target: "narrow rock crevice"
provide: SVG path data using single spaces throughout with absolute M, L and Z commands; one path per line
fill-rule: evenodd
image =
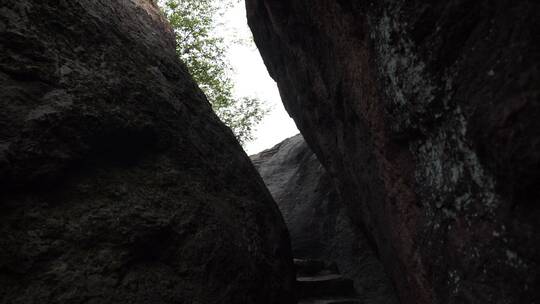
M 344 203 L 331 178 L 300 134 L 287 139 L 272 148 L 250 157 L 275 200 L 283 215 L 291 236 L 293 254 L 297 259 L 297 276 L 301 276 L 297 285 L 297 296 L 304 300 L 310 295 L 304 290 L 308 288 L 312 298 L 316 296 L 338 296 L 346 297 L 355 295 L 365 303 L 397 303 L 395 292 L 391 282 L 380 261 L 371 246 L 363 231 L 352 222 Z M 315 294 L 320 287 L 322 294 Z M 345 292 L 350 284 L 351 290 Z

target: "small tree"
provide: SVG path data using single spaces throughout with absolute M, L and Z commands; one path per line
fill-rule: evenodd
M 160 4 L 164 13 L 169 21 L 176 34 L 177 44 L 177 53 L 179 57 L 187 66 L 193 76 L 210 101 L 215 112 L 225 124 L 229 126 L 242 144 L 253 139 L 253 132 L 255 127 L 261 120 L 268 111 L 259 99 L 250 97 L 237 98 L 233 95 L 234 84 L 230 76 L 232 69 L 226 57 L 228 49 L 224 37 L 220 36 L 215 30 L 219 24 L 217 20 L 227 8 L 231 6 L 235 0 L 224 1 L 214 0 L 161 0 Z

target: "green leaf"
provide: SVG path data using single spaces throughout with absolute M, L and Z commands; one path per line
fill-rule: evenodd
M 225 42 L 225 37 L 219 36 L 216 29 L 219 25 L 216 20 L 225 13 L 226 9 L 232 7 L 238 0 L 219 1 L 215 0 L 165 0 L 160 2 L 162 10 L 169 21 L 176 34 L 177 49 L 177 55 L 187 66 L 190 72 L 208 98 L 215 112 L 222 121 L 231 128 L 241 144 L 254 140 L 253 135 L 255 128 L 269 111 L 264 102 L 256 98 L 248 97 L 242 97 L 238 98 L 234 96 L 234 83 L 231 78 L 232 68 L 226 57 L 228 46 Z M 244 43 L 246 42 L 236 39 L 237 43 Z

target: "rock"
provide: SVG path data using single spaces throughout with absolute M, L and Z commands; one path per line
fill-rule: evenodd
M 295 259 L 294 262 L 297 271 L 296 286 L 296 294 L 299 300 L 321 298 L 321 297 L 354 296 L 356 293 L 352 280 L 348 278 L 343 277 L 333 265 L 327 265 L 327 262 L 321 260 L 303 259 Z
M 310 146 L 333 178 L 355 224 L 363 226 L 391 276 L 403 303 L 535 303 L 539 300 L 540 246 L 539 216 L 540 136 L 540 4 L 533 1 L 424 1 L 293 0 L 289 1 L 247 0 L 248 19 L 256 41 L 271 75 L 278 84 L 285 106 Z
M 346 298 L 332 297 L 328 297 L 330 298 L 320 299 L 311 299 L 300 301 L 299 304 L 362 304 L 363 302 L 353 298 Z
M 311 276 L 328 267 L 323 261 L 335 261 L 337 267 L 343 275 L 354 279 L 355 286 L 367 303 L 396 303 L 395 292 L 377 256 L 369 246 L 369 242 L 359 228 L 352 223 L 347 214 L 346 205 L 341 199 L 330 177 L 300 134 L 285 140 L 274 147 L 250 157 L 279 206 L 291 235 L 291 240 L 294 256 L 303 260 L 296 260 L 297 274 Z
M 3 0 L 0 10 L 0 219 L 0 303 L 293 303 L 294 269 L 287 230 L 278 209 L 257 173 L 230 130 L 217 119 L 205 97 L 176 57 L 173 33 L 152 3 L 147 0 L 96 1 L 92 0 L 58 1 Z
M 337 267 L 329 267 L 325 261 L 312 259 L 299 259 L 295 258 L 294 261 L 297 276 L 312 276 L 323 272 L 329 268 L 334 268 L 334 273 L 338 273 Z
M 340 211 L 340 203 L 337 198 L 337 194 L 331 180 L 320 163 L 305 142 L 301 135 L 297 135 L 282 142 L 272 148 L 251 157 L 253 163 L 259 172 L 277 203 L 285 219 L 291 235 L 294 256 L 304 258 L 321 258 L 322 252 L 325 248 L 324 243 L 336 236 L 333 232 L 337 216 Z

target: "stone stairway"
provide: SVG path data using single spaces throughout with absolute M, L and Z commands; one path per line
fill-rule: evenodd
M 353 281 L 340 275 L 338 270 L 335 264 L 328 264 L 323 261 L 306 259 L 294 259 L 297 273 L 297 296 L 300 304 L 361 304 L 362 302 L 357 298 L 354 286 Z

